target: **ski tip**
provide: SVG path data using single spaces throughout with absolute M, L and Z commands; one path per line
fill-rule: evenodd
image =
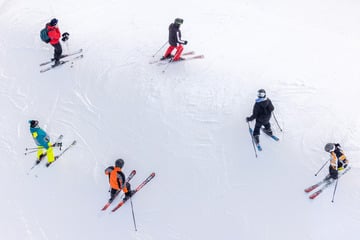
M 308 199 L 315 199 L 321 192 L 322 191 L 317 191 L 319 192 L 316 192 L 308 197 L 310 198 Z
M 110 203 L 107 203 L 101 210 L 101 211 L 105 211 L 110 205 Z

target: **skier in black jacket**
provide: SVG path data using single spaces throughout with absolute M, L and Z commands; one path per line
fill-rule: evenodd
M 248 122 L 253 120 L 256 119 L 256 121 L 253 133 L 254 139 L 256 144 L 260 143 L 259 142 L 260 129 L 263 125 L 265 127 L 264 132 L 269 135 L 271 136 L 273 134 L 271 128 L 270 120 L 274 107 L 270 99 L 266 97 L 266 92 L 264 89 L 260 89 L 259 91 L 258 89 L 258 97 L 255 104 L 253 108 L 253 112 L 251 116 L 246 118 L 247 123 Z
M 338 172 L 343 170 L 348 166 L 349 162 L 346 157 L 339 143 L 327 143 L 324 148 L 325 151 L 330 153 L 331 157 L 330 159 L 329 174 L 329 178 L 337 179 L 338 177 Z
M 169 29 L 169 40 L 168 40 L 170 45 L 161 59 L 162 60 L 168 59 L 172 58 L 172 61 L 175 61 L 184 60 L 180 57 L 183 50 L 183 46 L 181 45 L 186 45 L 187 41 L 186 40 L 182 40 L 181 37 L 180 25 L 183 24 L 183 19 L 179 18 L 176 18 L 174 22 L 170 24 Z M 176 49 L 176 53 L 173 57 L 173 59 L 171 54 L 174 49 Z

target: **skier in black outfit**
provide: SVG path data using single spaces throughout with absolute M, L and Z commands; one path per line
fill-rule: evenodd
M 264 89 L 260 89 L 259 91 L 258 89 L 258 97 L 255 104 L 253 108 L 253 112 L 251 116 L 246 118 L 247 123 L 248 122 L 253 120 L 256 119 L 255 128 L 254 126 L 253 136 L 256 144 L 260 143 L 259 142 L 260 129 L 263 125 L 265 127 L 264 132 L 268 135 L 272 136 L 273 134 L 271 128 L 270 120 L 274 107 L 270 99 L 266 97 L 266 92 Z
M 170 45 L 161 59 L 162 60 L 169 59 L 167 58 L 172 58 L 172 61 L 176 61 L 183 60 L 181 57 L 181 53 L 183 52 L 183 46 L 181 45 L 186 45 L 188 42 L 186 40 L 182 40 L 181 37 L 180 25 L 183 24 L 183 19 L 179 18 L 176 18 L 173 23 L 170 24 L 169 29 L 169 40 L 168 40 Z M 171 54 L 174 49 L 176 49 L 176 53 L 174 54 L 173 58 Z

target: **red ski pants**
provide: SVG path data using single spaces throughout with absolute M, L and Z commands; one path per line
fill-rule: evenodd
M 183 46 L 179 44 L 179 45 L 175 47 L 170 45 L 166 51 L 164 55 L 164 57 L 168 57 L 172 52 L 175 48 L 176 50 L 176 52 L 174 56 L 173 61 L 176 61 L 180 59 L 181 54 L 183 51 Z

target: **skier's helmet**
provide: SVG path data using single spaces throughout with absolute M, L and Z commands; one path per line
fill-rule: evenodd
M 259 89 L 258 91 L 258 95 L 256 95 L 260 98 L 265 98 L 266 96 L 266 91 L 263 89 Z
M 183 24 L 183 22 L 184 20 L 180 18 L 176 18 L 174 21 L 175 24 L 179 24 L 179 25 Z
M 121 168 L 124 166 L 124 160 L 122 159 L 117 159 L 115 162 L 115 166 Z
M 331 143 L 327 143 L 324 148 L 325 151 L 327 152 L 331 152 L 335 150 L 335 144 Z
M 53 18 L 50 22 L 51 27 L 52 26 L 56 26 L 58 22 L 59 21 L 55 18 Z
M 30 127 L 32 128 L 36 128 L 38 126 L 39 122 L 36 120 L 29 120 Z

